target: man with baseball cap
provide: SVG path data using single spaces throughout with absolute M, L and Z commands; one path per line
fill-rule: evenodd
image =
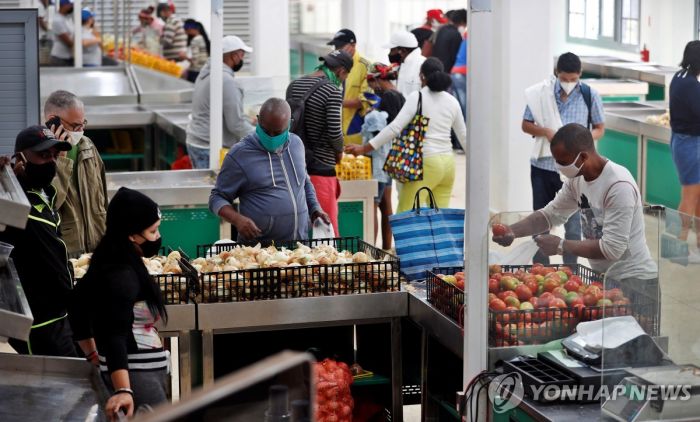
M 302 139 L 306 152 L 306 167 L 317 194 L 317 198 L 322 208 L 329 216 L 337 236 L 338 233 L 338 208 L 337 199 L 340 195 L 340 186 L 336 177 L 335 164 L 340 162 L 343 151 L 343 135 L 341 117 L 343 100 L 342 85 L 353 68 L 353 58 L 343 50 L 335 50 L 320 58 L 321 64 L 317 67 L 315 72 L 292 81 L 287 89 L 286 98 L 292 109 L 292 114 L 296 119 L 291 126 L 291 131 Z
M 255 129 L 246 116 L 243 107 L 243 91 L 236 80 L 235 75 L 243 66 L 245 53 L 254 51 L 248 46 L 238 36 L 230 35 L 222 39 L 223 63 L 223 146 L 227 148 L 231 147 Z M 210 80 L 211 64 L 209 60 L 201 71 L 195 82 L 192 109 L 192 119 L 188 127 L 186 139 L 187 148 L 193 167 L 200 169 L 209 168 L 210 92 Z
M 371 63 L 359 54 L 356 48 L 356 38 L 354 32 L 349 29 L 341 29 L 328 44 L 333 46 L 337 50 L 341 50 L 347 53 L 353 58 L 353 64 L 352 69 L 344 83 L 344 94 L 342 114 L 342 123 L 345 145 L 352 144 L 362 144 L 361 128 L 364 121 L 364 115 L 369 111 L 370 106 L 365 98 L 364 93 L 372 93 L 367 83 L 367 74 Z
M 429 40 L 433 35 L 435 30 L 447 22 L 447 18 L 441 9 L 432 9 L 427 11 L 425 23 L 421 26 L 410 31 L 412 32 L 417 39 L 419 48 L 421 48 L 424 56 L 428 57 L 430 52 L 424 50 L 425 42 Z
M 415 36 L 411 32 L 405 31 L 400 31 L 391 35 L 389 44 L 383 46 L 390 49 L 388 57 L 390 62 L 394 64 L 400 64 L 399 73 L 397 83 L 397 90 L 406 97 L 413 92 L 420 90 L 422 86 L 420 78 L 420 69 L 425 59 L 418 47 L 418 42 Z
M 51 184 L 56 172 L 56 159 L 60 152 L 69 150 L 72 146 L 67 142 L 59 141 L 49 129 L 43 126 L 31 126 L 21 131 L 16 138 L 14 171 L 31 205 L 25 229 L 7 227 L 0 235 L 0 241 L 14 245 L 11 255 L 34 318 L 28 342 L 10 339 L 10 343 L 19 353 L 58 356 L 77 356 L 72 339 L 72 333 L 66 316 L 73 283 L 68 261 L 66 247 L 61 238 L 60 226 L 61 218 L 54 206 L 57 191 Z
M 54 17 L 52 24 L 52 31 L 54 39 L 50 55 L 51 57 L 51 65 L 56 66 L 73 66 L 74 61 L 73 54 L 74 32 L 74 27 L 72 14 L 74 9 L 73 0 L 60 0 L 58 12 Z

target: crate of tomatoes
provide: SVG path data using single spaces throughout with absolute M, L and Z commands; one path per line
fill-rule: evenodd
M 464 273 L 462 267 L 439 267 L 427 272 L 426 276 L 427 292 L 427 296 L 428 302 L 441 312 L 463 327 L 464 301 Z
M 537 344 L 568 336 L 574 332 L 577 324 L 582 321 L 589 321 L 611 316 L 633 315 L 632 307 L 629 300 L 619 288 L 604 290 L 601 275 L 582 265 L 570 266 L 561 265 L 545 266 L 541 264 L 533 265 L 490 265 L 489 270 L 488 292 L 489 314 L 489 343 L 491 347 L 498 347 Z

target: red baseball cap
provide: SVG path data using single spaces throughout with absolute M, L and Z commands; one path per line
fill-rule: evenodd
M 443 12 L 441 9 L 432 9 L 427 11 L 427 19 L 433 19 L 437 21 L 442 24 L 446 23 L 448 21 Z

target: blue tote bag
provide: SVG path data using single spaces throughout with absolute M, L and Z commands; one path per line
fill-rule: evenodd
M 422 187 L 416 194 L 412 210 L 390 216 L 389 218 L 395 242 L 396 251 L 400 261 L 400 269 L 403 275 L 410 281 L 424 279 L 426 270 L 431 270 L 435 267 L 458 266 L 464 266 L 464 225 L 465 211 L 461 209 L 441 209 L 437 207 L 433 193 L 428 187 Z M 431 205 L 427 208 L 420 208 L 420 192 L 427 189 Z

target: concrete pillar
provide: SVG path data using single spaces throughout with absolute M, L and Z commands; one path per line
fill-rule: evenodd
M 207 1 L 195 0 L 189 0 L 188 10 L 189 12 L 187 17 L 179 15 L 182 19 L 191 18 L 201 22 L 208 33 L 211 37 L 211 3 Z
M 521 131 L 522 118 L 525 107 L 524 91 L 527 87 L 543 80 L 552 72 L 554 55 L 550 27 L 551 20 L 561 19 L 550 15 L 550 5 L 554 0 L 533 0 L 526 2 L 513 2 L 506 0 L 493 0 L 493 26 L 499 30 L 494 31 L 493 120 L 493 136 L 491 145 L 491 211 L 523 211 L 532 209 L 529 159 L 534 139 Z M 471 107 L 479 107 L 479 99 L 475 97 Z
M 273 78 L 275 90 L 283 92 L 289 82 L 290 73 L 289 50 L 290 39 L 289 34 L 289 2 L 285 0 L 251 0 L 251 35 L 254 58 L 252 71 L 253 75 Z

